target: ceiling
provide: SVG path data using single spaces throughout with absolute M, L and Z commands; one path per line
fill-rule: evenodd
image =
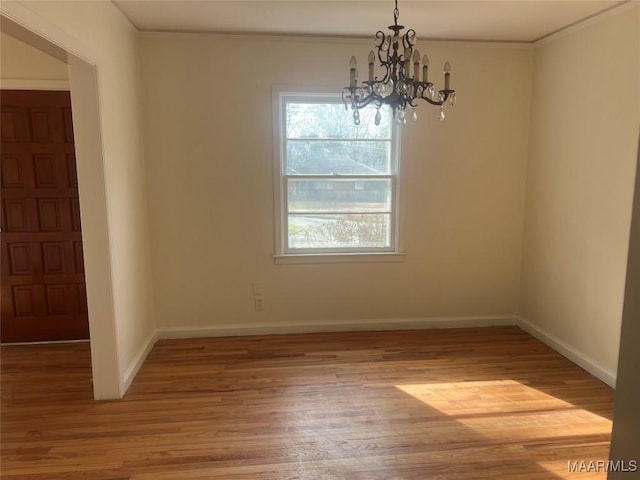
M 140 31 L 164 31 L 271 34 L 370 37 L 378 30 L 385 30 L 393 21 L 393 0 L 253 0 L 112 0 Z M 399 23 L 416 30 L 419 39 L 532 42 L 627 1 L 613 0 L 399 0 Z

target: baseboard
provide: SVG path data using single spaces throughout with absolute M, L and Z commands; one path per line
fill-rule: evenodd
M 137 374 L 156 342 L 158 337 L 156 331 L 152 331 L 146 340 L 136 356 L 125 372 L 123 379 L 122 389 L 121 387 L 122 396 L 124 396 L 130 387 Z
M 426 318 L 382 319 L 332 321 L 307 323 L 281 322 L 277 323 L 226 324 L 202 327 L 166 327 L 157 329 L 157 339 L 166 339 L 235 336 L 281 334 L 368 331 L 403 330 L 446 328 L 461 328 L 517 325 L 517 317 L 513 315 L 450 317 Z
M 464 328 L 502 326 L 518 326 L 528 333 L 608 385 L 615 389 L 616 374 L 602 366 L 597 361 L 522 317 L 517 315 L 495 315 L 489 316 L 440 317 L 420 318 L 380 319 L 314 322 L 304 324 L 291 322 L 238 324 L 228 324 L 200 327 L 169 327 L 159 328 L 150 334 L 140 351 L 125 373 L 123 381 L 123 396 L 128 390 L 134 379 L 157 340 L 166 339 L 282 334 L 299 333 L 353 332 L 362 331 L 411 330 L 446 328 Z
M 525 331 L 568 359 L 608 385 L 615 389 L 616 381 L 616 373 L 609 370 L 601 365 L 594 359 L 575 348 L 543 329 L 535 325 L 523 317 L 517 316 L 517 324 Z

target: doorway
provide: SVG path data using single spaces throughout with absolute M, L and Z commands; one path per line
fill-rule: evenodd
M 2 90 L 0 100 L 2 107 L 1 203 L 2 207 L 2 286 L 1 339 L 3 343 L 89 339 L 89 333 L 80 214 L 70 95 L 68 91 Z
M 16 2 L 6 3 L 2 4 L 0 29 L 3 33 L 59 60 L 65 64 L 68 72 L 68 82 L 73 110 L 73 129 L 79 188 L 79 202 L 82 219 L 82 247 L 90 337 L 91 364 L 93 395 L 96 400 L 121 398 L 126 390 L 119 355 L 111 262 L 111 249 L 107 206 L 101 119 L 97 69 L 99 62 L 91 48 L 75 38 L 65 34 L 63 30 Z M 33 89 L 41 88 L 41 82 L 34 82 Z

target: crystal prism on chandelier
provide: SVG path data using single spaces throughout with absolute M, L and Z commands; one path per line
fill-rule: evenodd
M 394 117 L 399 124 L 406 124 L 408 114 L 416 121 L 417 115 L 415 101 L 419 99 L 440 107 L 440 119 L 444 120 L 444 104 L 455 105 L 456 92 L 450 88 L 451 65 L 447 61 L 444 66 L 444 88 L 436 93 L 433 83 L 428 80 L 429 60 L 427 55 L 421 58 L 419 51 L 415 48 L 416 40 L 416 32 L 411 28 L 403 35 L 399 34 L 406 27 L 398 25 L 399 9 L 395 0 L 394 24 L 388 27 L 393 33 L 386 35 L 380 30 L 375 35 L 375 43 L 377 50 L 377 56 L 384 73 L 381 79 L 374 77 L 374 65 L 376 57 L 373 50 L 368 55 L 368 79 L 358 84 L 357 62 L 354 56 L 350 59 L 350 85 L 343 89 L 342 98 L 347 109 L 352 108 L 354 121 L 357 126 L 360 122 L 359 110 L 373 103 L 378 110 L 375 116 L 375 122 L 378 126 L 381 119 L 380 108 L 385 104 L 392 109 Z

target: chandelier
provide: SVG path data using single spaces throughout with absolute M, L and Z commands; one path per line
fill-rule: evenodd
M 380 30 L 375 35 L 375 43 L 378 59 L 383 70 L 383 78 L 374 77 L 375 55 L 373 49 L 368 55 L 368 79 L 358 84 L 357 62 L 355 57 L 350 58 L 350 85 L 343 89 L 342 98 L 346 108 L 353 110 L 353 118 L 356 125 L 360 124 L 360 110 L 373 103 L 376 107 L 375 124 L 379 125 L 381 119 L 380 108 L 387 104 L 392 110 L 394 117 L 399 124 L 406 124 L 407 114 L 411 114 L 413 119 L 417 121 L 416 100 L 423 100 L 435 106 L 440 106 L 440 119 L 445 120 L 444 106 L 447 102 L 453 106 L 456 100 L 456 92 L 450 88 L 451 65 L 447 61 L 444 66 L 444 88 L 436 93 L 433 83 L 428 80 L 429 60 L 427 55 L 421 58 L 419 51 L 414 48 L 416 43 L 416 32 L 410 28 L 402 37 L 400 33 L 405 27 L 398 24 L 399 13 L 397 0 L 395 0 L 394 24 L 388 27 L 393 33 L 386 35 Z

